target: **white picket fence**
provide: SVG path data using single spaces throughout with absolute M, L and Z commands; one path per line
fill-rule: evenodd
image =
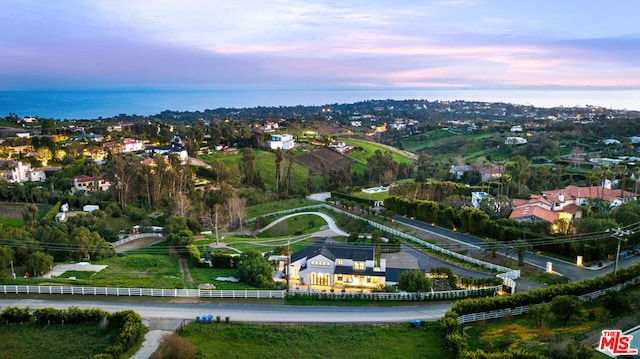
M 515 293 L 515 288 L 516 284 L 514 280 L 520 278 L 521 271 L 501 266 L 464 255 L 438 246 L 408 234 L 367 219 L 327 204 L 320 204 L 271 213 L 268 216 L 282 215 L 297 212 L 308 211 L 314 209 L 325 208 L 337 213 L 351 217 L 358 220 L 364 221 L 373 227 L 381 230 L 384 232 L 409 240 L 426 248 L 458 259 L 476 265 L 500 272 L 497 276 L 502 279 L 505 286 L 511 287 L 511 293 Z M 246 221 L 247 224 L 255 221 L 255 217 Z
M 134 297 L 138 296 L 155 297 L 179 297 L 202 298 L 243 298 L 266 299 L 283 299 L 286 295 L 286 291 L 282 290 L 212 290 L 190 289 L 164 289 L 140 288 L 89 287 L 63 286 L 31 286 L 9 285 L 2 285 L 0 288 L 0 293 L 9 294 L 56 294 L 79 295 L 110 296 L 129 296 Z

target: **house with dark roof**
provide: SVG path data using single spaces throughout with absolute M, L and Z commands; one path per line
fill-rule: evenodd
M 368 245 L 353 245 L 338 243 L 330 239 L 325 238 L 298 252 L 292 254 L 288 268 L 291 286 L 305 286 L 312 290 L 340 289 L 356 289 L 369 290 L 386 286 L 386 261 L 376 256 L 375 247 Z

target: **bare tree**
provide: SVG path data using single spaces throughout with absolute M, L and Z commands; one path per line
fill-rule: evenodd
M 229 199 L 227 203 L 227 207 L 229 215 L 230 225 L 234 227 L 239 226 L 240 230 L 242 230 L 244 212 L 246 205 L 246 199 L 238 197 L 235 195 Z

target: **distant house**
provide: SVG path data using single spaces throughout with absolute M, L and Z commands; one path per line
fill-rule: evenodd
M 529 200 L 515 199 L 513 202 L 514 208 L 508 218 L 520 221 L 527 221 L 531 222 L 540 221 L 553 222 L 560 219 L 564 219 L 570 221 L 575 218 L 581 218 L 582 214 L 580 206 L 584 204 L 591 199 L 600 199 L 604 201 L 609 202 L 611 207 L 615 207 L 632 200 L 637 200 L 638 194 L 618 189 L 611 189 L 611 181 L 605 181 L 604 186 L 599 186 L 581 187 L 570 185 L 562 189 L 557 190 L 545 191 L 540 195 L 532 195 Z
M 97 205 L 84 205 L 83 208 L 83 212 L 87 212 L 90 213 L 96 210 L 99 210 L 99 206 Z
M 188 152 L 182 148 L 178 146 L 174 145 L 170 145 L 168 146 L 161 146 L 149 147 L 145 148 L 145 152 L 153 157 L 155 154 L 159 154 L 163 156 L 168 156 L 172 154 L 176 155 L 184 165 L 188 160 Z
M 518 145 L 527 144 L 528 142 L 528 140 L 522 137 L 507 137 L 506 141 L 505 139 L 505 144 L 512 145 Z
M 481 168 L 481 179 L 484 183 L 489 181 L 498 179 L 504 175 L 506 171 L 505 166 L 497 166 L 495 167 L 485 167 Z
M 349 245 L 338 243 L 330 239 L 323 239 L 302 250 L 291 255 L 289 270 L 291 285 L 307 286 L 311 289 L 317 289 L 321 290 L 332 289 L 358 288 L 363 289 L 374 289 L 386 284 L 386 259 L 376 260 L 375 247 L 367 245 Z
M 88 192 L 105 191 L 109 189 L 111 185 L 108 181 L 103 178 L 97 177 L 92 177 L 84 175 L 80 175 L 73 178 L 73 184 L 71 190 L 74 193 L 80 191 L 84 192 Z
M 345 142 L 339 141 L 333 141 L 328 144 L 328 147 L 331 148 L 340 153 L 344 153 L 349 151 L 353 149 L 355 147 L 347 145 Z
M 601 142 L 603 142 L 603 144 L 608 145 L 620 144 L 621 142 L 619 140 L 615 139 L 605 139 Z
M 463 176 L 465 172 L 468 172 L 473 170 L 474 169 L 472 166 L 468 165 L 460 165 L 458 166 L 451 166 L 449 170 L 449 172 L 452 176 L 454 178 L 459 181 Z
M 43 168 L 32 168 L 28 162 L 10 160 L 6 159 L 7 160 L 0 160 L 0 179 L 6 180 L 7 182 L 16 183 L 31 182 L 46 181 L 46 175 Z
M 524 131 L 523 130 L 523 129 L 522 125 L 515 125 L 511 127 L 510 130 L 511 133 L 520 132 Z
M 472 192 L 471 194 L 472 196 L 472 200 L 471 200 L 473 208 L 479 209 L 481 204 L 483 200 L 489 196 L 489 194 L 485 192 Z
M 289 150 L 294 148 L 295 142 L 292 135 L 288 134 L 275 134 L 271 135 L 271 140 L 265 142 L 267 146 L 272 149 L 277 149 L 279 148 L 285 150 Z

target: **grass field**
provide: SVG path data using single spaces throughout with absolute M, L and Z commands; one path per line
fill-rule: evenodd
M 264 150 L 254 149 L 255 156 L 254 163 L 254 169 L 255 173 L 259 173 L 264 184 L 267 189 L 275 189 L 275 183 L 276 174 L 275 163 L 276 157 L 273 152 Z M 199 157 L 204 161 L 210 163 L 217 160 L 224 164 L 231 173 L 231 177 L 240 178 L 240 169 L 242 165 L 243 157 L 242 152 L 234 154 L 216 153 Z M 291 189 L 305 188 L 308 175 L 308 169 L 304 166 L 294 161 L 292 169 L 292 177 Z M 313 178 L 313 183 L 321 183 L 321 177 L 317 175 Z M 287 164 L 285 163 L 284 172 L 286 176 Z
M 102 329 L 95 323 L 64 325 L 37 326 L 31 323 L 23 324 L 13 324 L 5 325 L 3 322 L 0 326 L 0 357 L 6 359 L 42 358 L 51 359 L 81 359 L 90 358 L 103 351 L 106 347 L 115 343 L 120 328 L 108 329 Z
M 20 227 L 24 226 L 24 221 L 21 219 L 14 218 L 0 217 L 0 225 L 7 227 Z
M 438 129 L 422 134 L 414 135 L 404 140 L 404 147 L 407 151 L 416 152 L 424 150 L 428 151 L 434 161 L 445 161 L 454 156 L 461 156 L 466 161 L 472 161 L 480 156 L 491 157 L 494 161 L 503 158 L 504 154 L 500 151 L 484 143 L 494 136 L 490 133 L 475 133 Z
M 572 318 L 567 326 L 556 319 L 552 319 L 549 323 L 541 327 L 536 326 L 534 320 L 527 315 L 510 317 L 496 320 L 484 321 L 467 324 L 465 332 L 470 349 L 489 349 L 501 351 L 510 348 L 520 348 L 546 355 L 556 347 L 565 347 L 566 343 L 562 341 L 570 339 L 583 340 L 594 336 L 598 337 L 601 330 L 614 328 L 624 330 L 636 326 L 640 319 L 635 303 L 632 302 L 631 310 L 619 317 L 612 317 L 602 307 L 602 299 L 584 304 L 584 314 L 577 318 Z M 636 298 L 640 293 L 640 289 L 636 288 L 625 292 L 630 298 Z M 608 357 L 603 354 L 596 352 L 591 359 L 603 359 Z
M 304 199 L 291 199 L 274 202 L 266 203 L 258 205 L 247 207 L 245 211 L 245 218 L 249 219 L 261 216 L 272 213 L 291 209 L 296 208 L 309 206 L 318 204 L 318 202 L 308 200 Z
M 396 150 L 392 152 L 389 147 L 372 142 L 353 139 L 344 139 L 344 142 L 349 145 L 362 148 L 362 150 L 357 150 L 350 153 L 348 156 L 361 163 L 366 163 L 368 158 L 374 155 L 375 151 L 379 150 L 383 153 L 390 151 L 393 158 L 396 162 L 401 163 L 410 163 L 411 161 L 409 158 L 401 154 Z
M 344 324 L 332 325 L 268 324 L 233 323 L 228 324 L 203 324 L 193 323 L 186 326 L 180 331 L 180 335 L 194 344 L 198 349 L 201 358 L 363 358 L 371 359 L 380 358 L 437 358 L 444 359 L 449 357 L 440 345 L 440 334 L 434 322 L 420 328 L 410 328 L 409 324 L 361 325 Z

